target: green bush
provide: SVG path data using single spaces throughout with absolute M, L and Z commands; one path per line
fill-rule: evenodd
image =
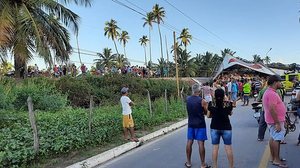
M 58 154 L 66 153 L 87 147 L 110 142 L 114 138 L 122 133 L 122 115 L 120 105 L 115 106 L 107 106 L 94 109 L 93 114 L 92 127 L 91 134 L 89 134 L 88 127 L 88 114 L 87 110 L 81 109 L 64 109 L 64 111 L 50 112 L 40 112 L 36 113 L 37 120 L 38 134 L 40 142 L 40 149 L 38 155 L 40 158 L 47 157 Z M 19 113 L 4 111 L 0 111 L 0 162 L 0 167 L 10 167 L 17 166 L 26 167 L 31 161 L 37 157 L 33 151 L 33 137 L 27 112 L 19 112 Z M 159 106 L 158 110 L 154 112 L 152 117 L 148 111 L 148 107 L 146 103 L 141 103 L 134 107 L 133 114 L 136 129 L 152 128 L 165 122 L 176 120 L 185 116 L 186 114 L 180 110 L 181 105 L 173 101 L 169 107 L 170 110 L 167 114 L 163 109 L 163 100 L 159 99 L 157 102 Z
M 68 95 L 68 100 L 69 100 L 71 105 L 73 106 L 80 107 L 89 107 L 90 97 L 92 89 L 92 88 L 88 82 L 83 78 L 75 78 L 68 76 L 67 76 L 60 78 L 56 83 L 56 85 L 57 89 L 61 91 L 63 93 Z
M 61 94 L 56 90 L 54 85 L 50 83 L 43 83 L 36 84 L 33 82 L 25 82 L 22 84 L 17 86 L 13 91 L 13 96 L 15 97 L 13 101 L 13 106 L 14 104 L 15 109 L 22 110 L 28 109 L 27 100 L 29 95 L 30 96 L 31 96 L 33 101 L 33 105 L 34 109 L 45 110 L 50 110 L 50 111 L 64 108 L 67 104 L 67 97 L 62 94 Z

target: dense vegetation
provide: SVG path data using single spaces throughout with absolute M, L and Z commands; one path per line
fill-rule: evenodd
M 20 166 L 25 167 L 38 157 L 46 158 L 52 155 L 66 153 L 89 146 L 96 146 L 102 143 L 111 141 L 116 135 L 120 135 L 122 130 L 121 119 L 121 108 L 119 104 L 120 92 L 120 88 L 125 85 L 130 88 L 130 96 L 137 104 L 134 108 L 133 113 L 136 125 L 136 129 L 140 130 L 158 125 L 170 121 L 174 121 L 185 116 L 183 110 L 181 101 L 173 99 L 176 94 L 176 82 L 174 81 L 157 79 L 153 80 L 143 79 L 121 75 L 114 76 L 77 78 L 66 77 L 56 80 L 45 78 L 37 78 L 27 79 L 23 81 L 16 81 L 12 79 L 1 79 L 0 86 L 0 126 L 0 167 L 16 167 Z M 33 148 L 33 135 L 28 116 L 26 101 L 28 96 L 32 96 L 37 122 L 39 141 L 39 153 L 35 154 Z M 91 132 L 89 133 L 88 123 L 89 119 L 89 110 L 85 108 L 89 106 L 89 97 L 93 95 L 96 105 L 93 111 L 92 124 Z M 149 114 L 146 88 L 148 89 L 154 102 L 153 115 Z M 164 101 L 162 97 L 166 88 L 169 93 L 170 101 L 168 105 L 168 113 L 164 109 Z M 181 86 L 185 85 L 181 82 Z

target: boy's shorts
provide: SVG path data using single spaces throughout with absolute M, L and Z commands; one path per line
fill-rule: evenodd
M 129 128 L 134 127 L 134 123 L 133 118 L 131 114 L 127 114 L 129 115 L 123 115 L 123 127 L 125 128 Z

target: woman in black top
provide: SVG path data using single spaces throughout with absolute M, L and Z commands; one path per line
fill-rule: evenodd
M 232 115 L 232 102 L 227 102 L 224 101 L 225 95 L 224 90 L 218 88 L 215 92 L 215 104 L 214 106 L 211 102 L 209 105 L 208 110 L 209 110 L 207 115 L 212 118 L 211 125 L 210 124 L 211 132 L 211 136 L 213 147 L 213 152 L 212 156 L 213 162 L 213 168 L 217 168 L 217 161 L 219 146 L 221 136 L 222 137 L 225 147 L 225 149 L 229 163 L 229 168 L 233 168 L 233 158 L 232 145 L 231 147 L 232 141 L 231 143 L 232 135 L 232 128 L 230 123 L 229 116 Z

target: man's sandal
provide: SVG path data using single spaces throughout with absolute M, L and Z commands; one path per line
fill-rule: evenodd
M 280 158 L 280 162 L 281 161 L 285 162 L 287 160 L 284 158 Z M 270 160 L 271 163 L 273 163 L 273 160 Z
M 272 165 L 282 168 L 288 168 L 288 165 L 287 164 L 273 163 L 272 164 Z
M 201 168 L 210 168 L 212 167 L 207 164 L 204 165 L 206 166 L 201 166 Z
M 184 164 L 186 168 L 191 168 L 192 166 L 192 165 L 187 163 L 186 161 L 185 164 Z

